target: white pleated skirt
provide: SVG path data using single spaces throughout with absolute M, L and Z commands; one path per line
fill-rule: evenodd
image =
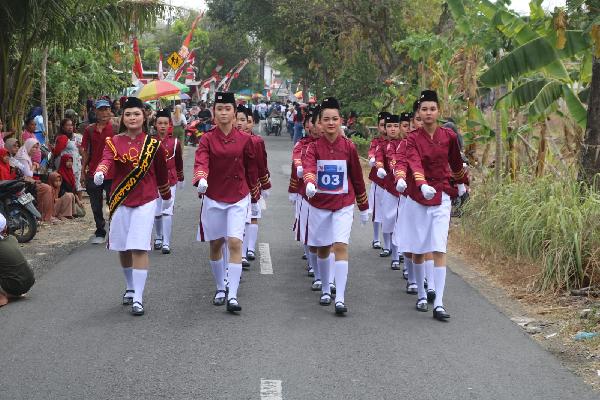
M 248 213 L 250 200 L 250 195 L 247 196 L 235 203 L 227 203 L 216 201 L 204 195 L 200 213 L 200 220 L 197 233 L 197 240 L 202 242 L 231 237 L 243 240 L 246 221 Z
M 135 207 L 119 206 L 115 211 L 111 219 L 108 237 L 107 248 L 114 251 L 141 250 L 151 251 L 151 239 L 157 201 L 153 200 L 145 204 Z
M 442 193 L 442 203 L 437 206 L 425 206 L 420 204 L 408 197 L 401 208 L 399 217 L 401 221 L 397 235 L 396 242 L 400 251 L 418 254 L 422 254 L 430 252 L 439 252 L 446 253 L 451 210 L 451 199 L 446 193 Z
M 369 203 L 369 209 L 371 213 L 373 222 L 383 223 L 383 201 L 385 190 L 374 182 L 370 182 L 370 186 L 368 199 Z
M 397 197 L 387 191 L 382 191 L 384 192 L 382 202 L 382 230 L 383 233 L 393 233 L 398 213 L 399 203 L 399 197 Z
M 405 205 L 407 197 L 402 195 L 399 198 L 399 202 L 398 211 L 395 224 L 394 231 L 392 237 L 392 242 L 395 246 L 400 247 L 399 243 L 399 234 L 401 227 L 401 225 L 405 223 L 402 219 L 402 209 Z
M 170 187 L 171 196 L 173 200 L 172 204 L 168 209 L 162 210 L 162 207 L 163 201 L 159 193 L 159 197 L 156 201 L 156 207 L 155 216 L 158 217 L 162 215 L 168 215 L 172 216 L 175 202 L 176 190 L 176 185 L 174 185 Z
M 335 211 L 320 209 L 309 204 L 308 213 L 307 244 L 310 246 L 322 247 L 331 245 L 336 242 L 349 244 L 351 229 L 353 220 L 354 204 Z

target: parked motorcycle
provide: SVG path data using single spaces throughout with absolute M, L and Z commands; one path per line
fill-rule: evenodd
M 27 191 L 27 183 L 22 180 L 11 180 L 7 181 L 0 181 L 0 212 L 6 217 L 8 233 L 14 235 L 19 243 L 30 242 L 37 232 L 37 219 L 41 219 L 41 215 L 34 204 L 34 196 Z

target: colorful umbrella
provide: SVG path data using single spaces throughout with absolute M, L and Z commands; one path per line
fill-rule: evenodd
M 189 88 L 188 86 L 177 81 L 169 80 L 164 80 L 164 81 L 172 84 L 180 89 L 182 93 L 188 93 L 190 89 Z
M 134 94 L 134 96 L 139 98 L 143 101 L 154 100 L 167 96 L 181 93 L 181 89 L 173 84 L 163 80 L 154 80 L 145 85 Z
M 190 96 L 184 93 L 179 93 L 181 94 L 176 94 L 163 97 L 160 98 L 163 100 L 171 101 L 174 100 L 190 100 L 191 98 Z

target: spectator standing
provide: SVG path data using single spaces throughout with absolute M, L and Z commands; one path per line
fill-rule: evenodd
M 74 122 L 70 119 L 66 118 L 61 121 L 60 128 L 60 132 L 56 139 L 55 145 L 52 152 L 54 157 L 56 169 L 60 168 L 62 156 L 69 155 L 72 161 L 72 169 L 76 179 L 76 184 L 73 188 L 74 192 L 81 192 L 83 189 L 80 182 L 81 176 L 81 157 L 78 144 L 75 137 L 74 128 Z
M 293 140 L 294 132 L 294 127 L 293 110 L 294 110 L 292 106 L 290 106 L 287 111 L 286 114 L 287 130 L 290 136 L 290 140 Z
M 303 136 L 303 125 L 304 115 L 303 110 L 299 104 L 298 104 L 295 109 L 294 116 L 294 130 L 293 142 L 294 146 Z
M 185 135 L 185 126 L 187 125 L 187 121 L 184 115 L 182 110 L 182 106 L 179 104 L 176 105 L 173 113 L 172 114 L 173 133 L 173 137 L 177 139 L 180 143 L 184 143 Z
M 97 122 L 88 126 L 85 131 L 82 140 L 82 152 L 81 185 L 85 187 L 90 199 L 90 204 L 94 217 L 96 228 L 94 236 L 92 240 L 92 244 L 100 244 L 104 242 L 106 237 L 105 222 L 103 211 L 103 207 L 104 195 L 108 199 L 112 182 L 109 176 L 105 179 L 101 185 L 95 185 L 93 178 L 96 169 L 102 158 L 103 151 L 105 146 L 106 138 L 114 136 L 118 133 L 118 128 L 111 123 L 111 114 L 110 103 L 104 99 L 98 99 L 95 104 L 95 113 Z

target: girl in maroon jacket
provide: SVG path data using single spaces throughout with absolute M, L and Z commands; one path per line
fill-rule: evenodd
M 227 311 L 231 312 L 242 311 L 237 298 L 237 292 L 242 271 L 242 245 L 249 202 L 254 213 L 257 209 L 260 191 L 254 144 L 250 135 L 235 128 L 236 107 L 234 93 L 224 92 L 217 92 L 215 98 L 214 115 L 216 126 L 201 137 L 195 157 L 193 184 L 198 187 L 198 191 L 203 198 L 198 233 L 198 241 L 210 241 L 210 262 L 217 289 L 213 301 L 213 305 L 224 305 L 227 295 Z M 227 241 L 229 260 L 223 260 L 223 245 Z M 224 282 L 227 262 L 229 289 L 227 293 Z
M 419 114 L 424 126 L 410 133 L 406 145 L 406 161 L 408 165 L 407 180 L 407 199 L 401 210 L 400 218 L 403 222 L 397 240 L 401 251 L 413 254 L 413 263 L 418 291 L 417 310 L 425 312 L 429 310 L 424 285 L 424 270 L 425 254 L 432 252 L 435 266 L 434 274 L 436 297 L 434 301 L 433 317 L 439 320 L 445 320 L 450 317 L 443 304 L 446 275 L 446 260 L 447 242 L 452 198 L 464 193 L 468 178 L 464 169 L 456 134 L 451 130 L 438 126 L 437 120 L 439 115 L 438 101 L 436 92 L 428 90 L 422 92 L 420 99 Z
M 341 119 L 339 103 L 335 98 L 326 98 L 321 105 L 320 115 L 324 136 L 309 144 L 305 158 L 302 163 L 304 181 L 306 185 L 306 194 L 309 199 L 307 244 L 318 248 L 318 266 L 321 276 L 325 277 L 330 274 L 329 255 L 332 250 L 335 255 L 335 271 L 336 295 L 335 310 L 336 314 L 342 314 L 348 311 L 345 301 L 345 293 L 348 271 L 348 246 L 353 218 L 355 200 L 360 210 L 361 223 L 365 225 L 369 221 L 368 201 L 360 163 L 356 149 L 352 142 L 341 134 Z M 330 283 L 323 279 L 320 305 L 331 305 Z

